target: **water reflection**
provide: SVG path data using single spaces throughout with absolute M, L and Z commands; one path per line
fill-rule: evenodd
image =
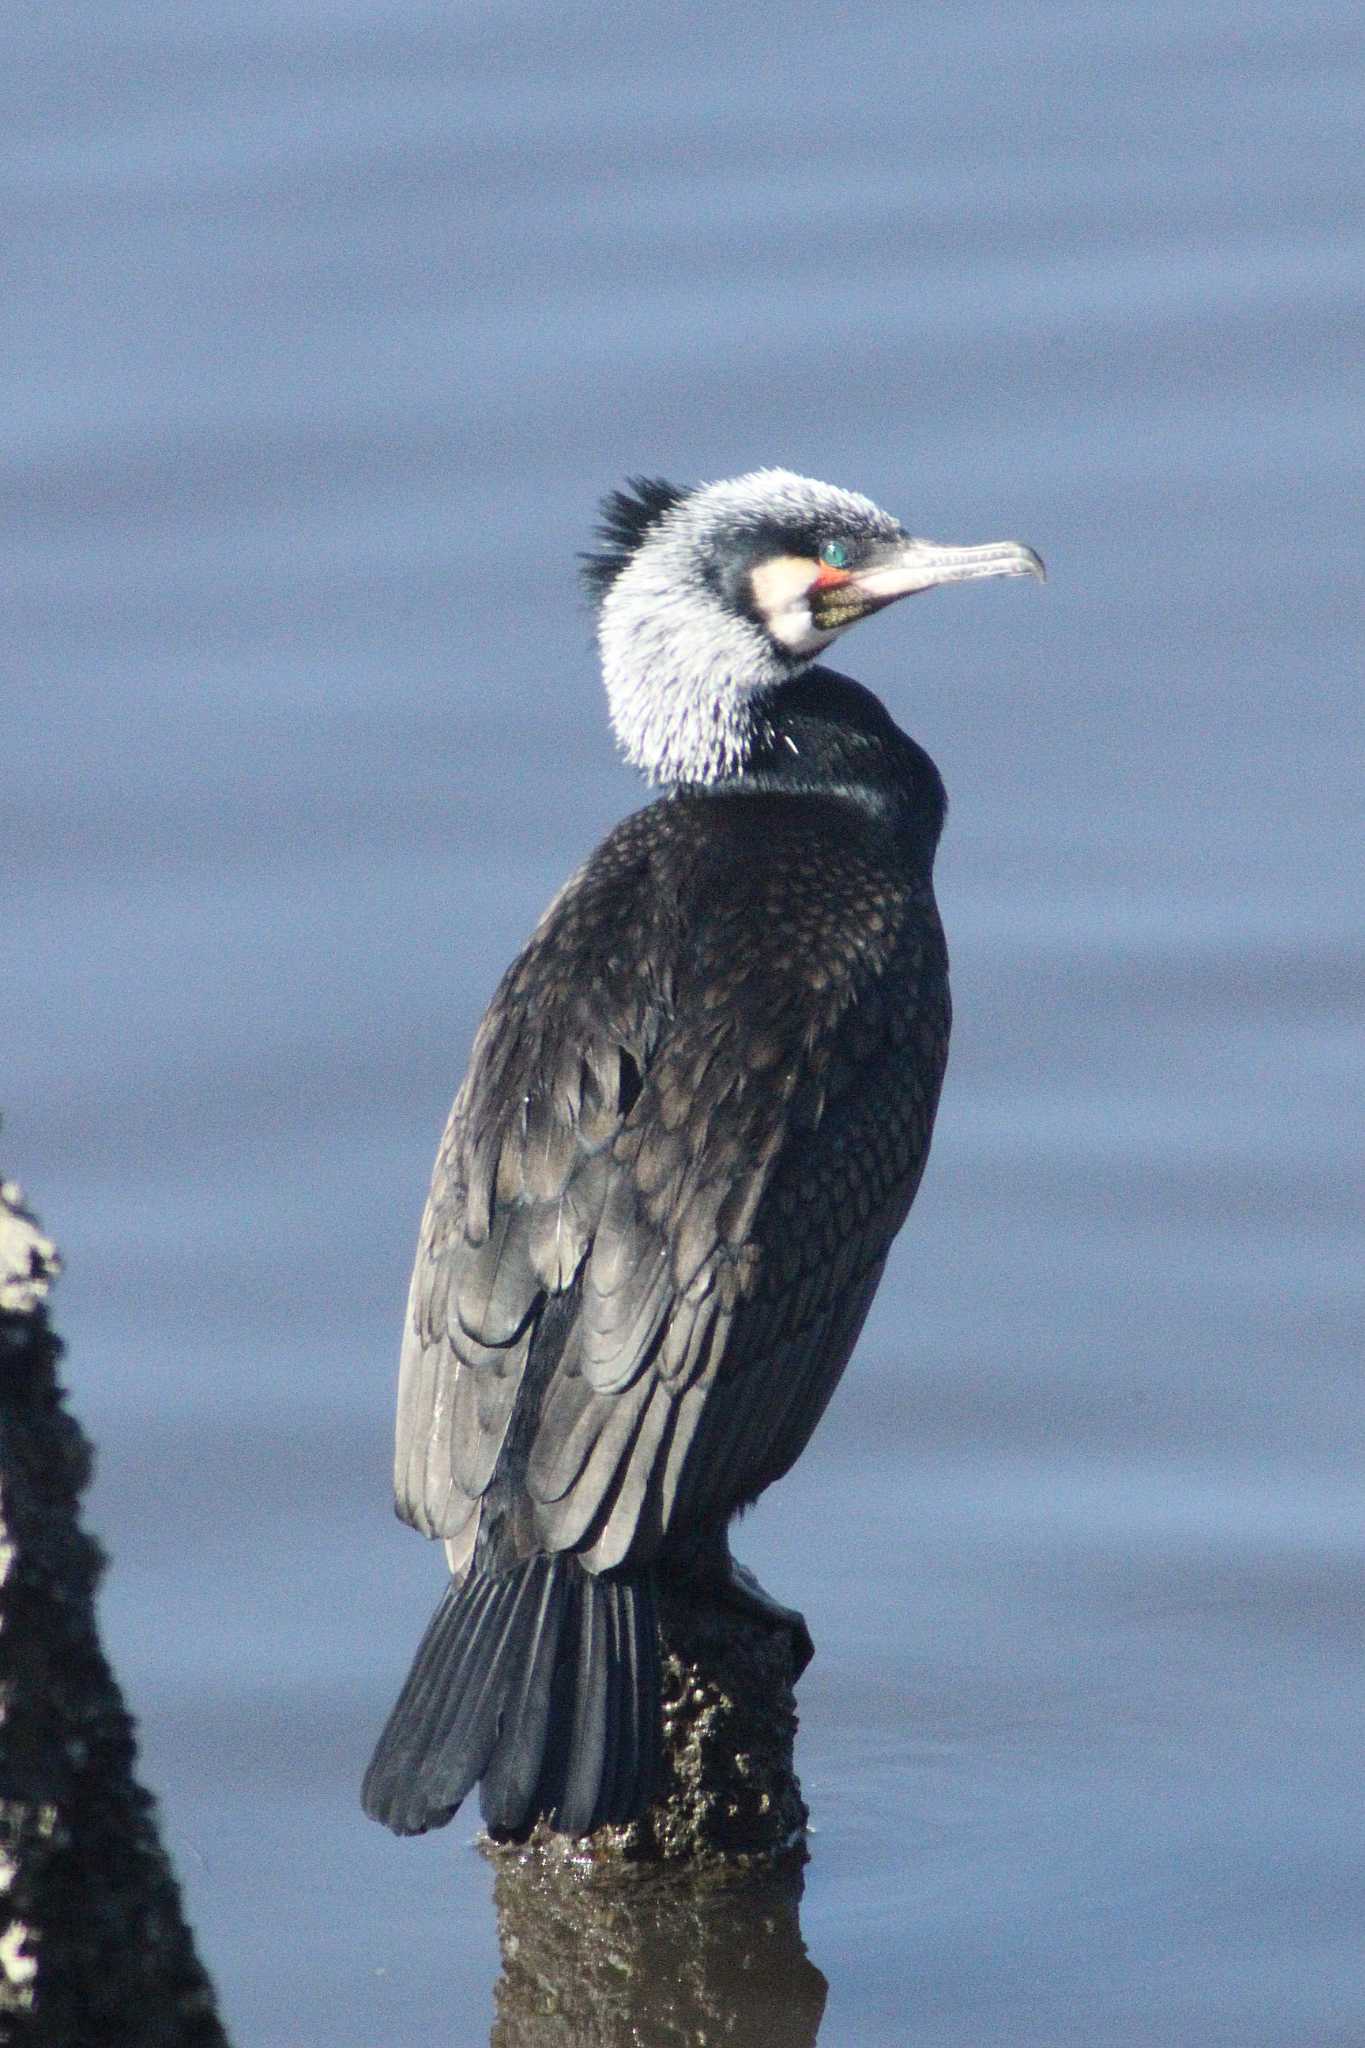
M 649 1872 L 611 1881 L 583 1879 L 499 1856 L 494 1890 L 503 1963 L 489 2048 L 543 2048 L 549 2025 L 562 2048 L 635 2048 L 642 2040 L 663 2047 L 722 2039 L 732 2048 L 810 2048 L 817 2038 L 827 1994 L 827 1980 L 807 1955 L 798 1920 L 804 1880 L 799 1867 L 747 1881 L 688 1878 Z

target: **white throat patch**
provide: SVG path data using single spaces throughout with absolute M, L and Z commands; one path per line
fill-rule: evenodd
M 816 629 L 812 616 L 809 593 L 817 572 L 817 565 L 807 557 L 784 555 L 765 559 L 751 571 L 750 580 L 756 605 L 765 620 L 770 635 L 795 654 L 811 659 L 836 638 L 835 632 Z

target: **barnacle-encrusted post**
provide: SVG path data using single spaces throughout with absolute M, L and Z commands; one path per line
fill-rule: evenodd
M 792 1674 L 807 1647 L 804 1635 L 765 1623 L 709 1596 L 698 1584 L 664 1583 L 660 1617 L 663 1658 L 663 1779 L 657 1799 L 640 1821 L 577 1840 L 552 1832 L 542 1820 L 524 1844 L 484 1844 L 496 1866 L 495 1894 L 503 1959 L 492 2048 L 528 2048 L 544 2039 L 548 2013 L 565 2038 L 607 2048 L 639 2042 L 761 2037 L 775 2048 L 812 2048 L 825 2004 L 826 1980 L 806 1955 L 799 1924 L 807 1813 L 792 1763 L 796 1721 Z
M 60 1262 L 12 1184 L 0 1184 L 0 2039 L 16 2048 L 226 2048 L 212 1992 L 182 1916 L 177 1884 L 157 1836 L 153 1801 L 134 1779 L 135 1744 L 132 1723 L 98 1642 L 93 1599 L 103 1560 L 97 1544 L 79 1525 L 79 1499 L 90 1472 L 90 1446 L 64 1405 L 56 1370 L 62 1349 L 48 1322 L 47 1296 Z
M 703 1582 L 665 1578 L 661 1587 L 660 1628 L 663 1657 L 663 1772 L 655 1802 L 638 1821 L 578 1839 L 554 1833 L 542 1821 L 525 1844 L 496 1846 L 499 1854 L 532 1859 L 544 1867 L 574 1868 L 658 1864 L 702 1870 L 759 1871 L 787 1861 L 803 1862 L 807 1813 L 792 1760 L 797 1722 L 793 1677 L 805 1649 L 794 1631 L 737 1611 Z

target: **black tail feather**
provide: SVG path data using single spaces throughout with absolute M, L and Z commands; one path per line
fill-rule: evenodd
M 447 1590 L 430 1624 L 366 1773 L 362 1795 L 366 1812 L 401 1834 L 419 1833 L 448 1821 L 476 1783 L 482 1782 L 481 1806 L 486 1824 L 497 1833 L 519 1835 L 543 1813 L 562 1833 L 583 1834 L 642 1813 L 656 1787 L 660 1742 L 660 1674 L 653 1576 L 593 1577 L 568 1555 L 533 1557 L 504 1575 L 475 1574 Z
M 508 1691 L 503 1735 L 496 1745 L 483 1776 L 480 1801 L 485 1813 L 525 1813 L 533 1807 L 548 1735 L 552 1690 L 565 1602 L 556 1596 L 556 1581 L 547 1573 L 539 1590 L 540 1610 L 535 1618 L 536 1653 L 524 1660 L 520 1681 Z

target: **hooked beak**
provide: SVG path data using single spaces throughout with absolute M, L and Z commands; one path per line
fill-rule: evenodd
M 1030 575 L 1044 580 L 1046 571 L 1040 557 L 1030 548 L 1012 541 L 973 546 L 950 546 L 919 539 L 909 539 L 890 548 L 852 575 L 852 586 L 875 606 L 943 584 L 988 577 Z
M 833 631 L 899 599 L 939 585 L 981 578 L 1029 575 L 1044 581 L 1046 573 L 1041 558 L 1029 547 L 1010 541 L 974 546 L 953 546 L 912 538 L 887 546 L 853 572 L 819 586 L 812 593 L 812 610 L 817 626 Z

